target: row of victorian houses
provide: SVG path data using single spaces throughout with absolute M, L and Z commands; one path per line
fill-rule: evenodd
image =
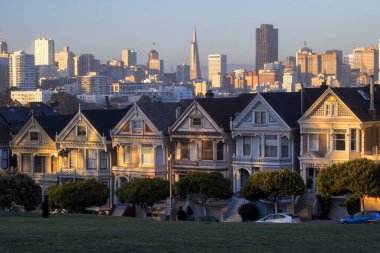
M 113 195 L 115 189 L 135 178 L 148 177 L 168 178 L 169 164 L 175 181 L 190 171 L 200 171 L 205 172 L 218 171 L 233 181 L 233 191 L 238 194 L 250 175 L 259 171 L 286 169 L 299 172 L 308 188 L 305 194 L 296 200 L 309 207 L 308 216 L 317 211 L 316 190 L 315 180 L 319 171 L 335 162 L 341 162 L 364 157 L 369 159 L 378 160 L 380 141 L 380 87 L 373 85 L 359 88 L 332 88 L 325 86 L 318 88 L 303 88 L 301 92 L 244 94 L 231 98 L 199 98 L 172 103 L 155 102 L 151 103 L 136 103 L 124 109 L 80 110 L 74 115 L 31 116 L 10 143 L 11 154 L 17 161 L 18 170 L 31 176 L 39 183 L 44 190 L 54 185 L 70 180 L 82 180 L 88 178 L 95 178 L 107 185 L 110 190 L 110 202 L 117 205 L 117 200 Z M 344 200 L 337 199 L 333 205 L 337 210 L 344 205 Z M 306 208 L 301 208 L 297 211 L 302 212 Z

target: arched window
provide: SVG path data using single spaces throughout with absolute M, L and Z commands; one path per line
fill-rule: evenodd
M 217 143 L 217 160 L 224 160 L 224 143 L 220 141 L 220 142 Z

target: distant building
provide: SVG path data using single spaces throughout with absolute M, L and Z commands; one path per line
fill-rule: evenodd
M 25 90 L 36 89 L 36 69 L 34 61 L 34 55 L 28 54 L 23 51 L 17 51 L 10 55 L 9 60 L 9 65 L 10 87 Z
M 57 93 L 57 91 L 47 90 L 42 90 L 39 89 L 35 90 L 12 90 L 11 93 L 11 99 L 15 101 L 17 100 L 17 101 L 23 105 L 25 105 L 32 102 L 40 102 L 47 103 L 47 102 L 54 93 Z
M 43 65 L 54 65 L 54 40 L 47 38 L 37 38 L 35 41 L 35 64 L 36 66 Z
M 200 64 L 199 57 L 197 40 L 196 29 L 194 26 L 193 30 L 191 46 L 190 59 L 190 80 L 199 79 L 201 78 Z
M 163 74 L 164 68 L 163 64 L 163 60 L 160 60 L 158 54 L 159 53 L 155 50 L 151 50 L 148 57 L 147 67 L 148 65 L 149 74 Z
M 55 54 L 55 60 L 59 75 L 63 77 L 70 77 L 74 76 L 75 72 L 74 71 L 74 59 L 75 55 L 74 53 L 70 51 L 68 46 L 67 46 L 63 48 L 63 50 Z
M 267 24 L 261 24 L 260 28 L 256 28 L 256 71 L 263 69 L 265 63 L 269 63 L 271 62 L 278 61 L 278 29 L 274 28 L 273 25 Z
M 8 46 L 6 42 L 5 41 L 1 41 L 1 37 L 0 40 L 0 54 L 7 54 L 8 52 Z
M 39 65 L 41 66 L 36 66 L 38 77 L 38 82 L 41 83 L 41 80 L 46 79 L 55 79 L 59 78 L 59 75 L 56 67 L 51 65 Z
M 347 54 L 349 55 L 344 55 L 343 58 L 343 64 L 345 64 L 349 65 L 351 69 L 355 67 L 353 67 L 354 62 L 354 58 L 353 54 Z
M 137 64 L 137 52 L 136 52 L 132 49 L 126 49 L 122 50 L 122 61 L 124 62 L 124 66 L 129 68 L 129 67 L 138 65 Z
M 183 65 L 177 65 L 176 72 L 176 81 L 180 83 L 186 83 L 190 81 L 190 66 L 186 64 L 181 64 Z
M 283 64 L 285 67 L 286 68 L 290 68 L 295 69 L 296 67 L 296 57 L 292 56 L 288 56 L 288 58 L 287 56 Z
M 342 51 L 338 50 L 329 50 L 321 54 L 321 72 L 328 76 L 335 76 L 335 77 L 339 82 L 341 79 L 341 66 L 343 63 L 343 56 Z
M 223 54 L 210 54 L 208 57 L 208 78 L 211 82 L 212 89 L 213 88 L 224 88 L 224 81 L 226 77 L 227 73 L 227 56 Z
M 321 65 L 320 55 L 313 53 L 311 49 L 307 47 L 305 42 L 305 47 L 304 47 L 297 52 L 296 57 L 296 62 L 299 82 L 301 82 L 305 87 L 309 87 L 311 84 L 311 78 L 315 77 L 320 73 Z
M 81 54 L 77 60 L 77 75 L 80 76 L 84 76 L 88 74 L 88 72 L 97 72 L 99 68 L 100 62 L 99 60 L 95 59 L 94 55 L 90 54 Z
M 354 64 L 353 68 L 355 69 L 359 69 L 360 72 L 366 73 L 370 75 L 374 75 L 376 81 L 377 79 L 378 81 L 378 67 L 379 51 L 372 46 L 367 46 L 369 47 L 357 47 L 353 49 Z
M 193 81 L 194 88 L 194 92 L 195 96 L 200 97 L 205 96 L 205 95 L 210 88 L 208 82 L 204 80 Z
M 9 87 L 9 57 L 7 53 L 0 53 L 0 90 L 3 90 Z
M 106 76 L 100 76 L 95 72 L 89 72 L 88 75 L 78 77 L 78 83 L 81 88 L 83 93 L 88 94 L 106 94 L 108 90 L 108 77 Z
M 290 68 L 284 71 L 283 76 L 282 88 L 287 92 L 295 92 L 296 90 L 296 85 L 298 82 L 298 73 Z

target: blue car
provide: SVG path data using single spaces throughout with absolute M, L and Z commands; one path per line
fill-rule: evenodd
M 376 219 L 380 217 L 380 212 L 378 211 L 361 211 L 351 216 L 346 217 L 342 219 L 341 219 L 339 223 L 342 224 L 362 224 L 369 220 L 371 220 Z

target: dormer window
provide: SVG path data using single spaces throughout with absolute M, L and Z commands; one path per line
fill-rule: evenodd
M 255 124 L 267 124 L 267 115 L 265 111 L 255 111 L 254 114 L 255 122 L 254 120 Z
M 141 120 L 133 120 L 132 123 L 132 131 L 135 132 L 142 132 L 143 130 L 143 121 Z
M 39 141 L 39 133 L 37 132 L 30 132 L 30 141 L 35 141 L 33 142 L 38 141 Z
M 324 106 L 324 115 L 328 117 L 338 116 L 338 104 L 335 98 L 331 96 L 325 103 Z
M 82 137 L 87 136 L 87 130 L 86 126 L 77 126 L 77 135 L 78 137 Z
M 191 118 L 192 126 L 197 127 L 201 127 L 202 125 L 202 119 L 198 117 L 193 117 L 192 120 Z

